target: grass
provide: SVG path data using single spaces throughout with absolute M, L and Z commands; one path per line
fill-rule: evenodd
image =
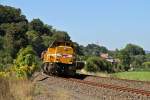
M 125 72 L 121 72 L 110 74 L 104 72 L 100 72 L 94 73 L 87 72 L 84 70 L 80 70 L 82 71 L 78 71 L 78 73 L 84 73 L 82 74 L 92 75 L 104 77 L 111 77 L 123 79 L 136 80 L 146 81 L 150 81 L 150 71 L 139 71 Z
M 34 86 L 29 80 L 17 79 L 4 78 L 0 78 L 0 100 L 32 100 L 33 94 Z
M 131 72 L 125 72 L 115 73 L 110 76 L 115 77 L 123 79 L 137 80 L 146 81 L 150 81 L 150 72 L 142 71 L 135 71 Z

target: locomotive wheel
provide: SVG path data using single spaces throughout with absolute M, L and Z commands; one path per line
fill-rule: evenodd
M 54 75 L 55 73 L 55 68 L 54 64 L 49 63 L 48 68 L 48 74 L 50 75 Z
M 42 67 L 42 69 L 45 74 L 52 75 L 57 75 L 58 73 L 58 65 L 54 63 L 44 63 Z
M 58 76 L 60 73 L 61 75 L 61 68 L 60 70 L 61 66 L 60 68 L 59 64 L 55 63 L 53 63 L 53 69 L 52 67 L 53 73 L 54 74 Z
M 47 74 L 48 74 L 48 63 L 44 63 L 42 67 L 43 72 Z
M 58 76 L 63 75 L 69 75 L 74 76 L 76 74 L 76 70 L 73 70 L 69 69 L 69 66 L 64 64 L 58 63 L 47 63 L 47 62 L 43 64 L 42 67 L 43 72 L 48 75 L 54 75 Z

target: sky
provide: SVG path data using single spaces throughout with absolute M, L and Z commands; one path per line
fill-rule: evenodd
M 117 48 L 122 49 L 120 48 L 124 48 L 126 44 L 131 43 L 136 44 L 142 47 L 146 50 L 150 50 L 150 0 L 0 0 L 0 4 L 11 6 L 22 9 L 22 14 L 26 15 L 27 19 L 30 21 L 34 18 L 39 18 L 45 23 L 52 26 L 57 29 L 60 30 L 68 32 L 71 37 L 72 40 L 82 45 L 86 45 L 90 43 L 95 43 L 102 46 L 106 46 L 107 48 L 111 50 L 115 50 Z

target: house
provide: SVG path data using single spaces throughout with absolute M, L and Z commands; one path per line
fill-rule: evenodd
M 114 57 L 109 56 L 109 54 L 107 53 L 101 53 L 100 56 L 101 58 L 107 60 L 107 61 L 112 63 L 113 64 L 117 63 L 118 61 L 119 60 L 112 58 Z

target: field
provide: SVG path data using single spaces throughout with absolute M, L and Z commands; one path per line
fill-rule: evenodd
M 137 80 L 147 81 L 150 81 L 150 72 L 142 71 L 141 72 L 137 71 L 138 72 L 134 71 L 136 72 L 124 72 L 116 73 L 112 74 L 112 77 L 115 77 L 123 79 Z
M 110 74 L 102 72 L 93 73 L 87 72 L 84 70 L 80 71 L 78 71 L 78 73 L 82 73 L 85 74 L 98 76 L 105 77 L 111 77 L 125 79 L 134 80 L 149 81 L 150 81 L 150 72 L 146 71 L 138 71 L 126 72 L 122 72 Z

